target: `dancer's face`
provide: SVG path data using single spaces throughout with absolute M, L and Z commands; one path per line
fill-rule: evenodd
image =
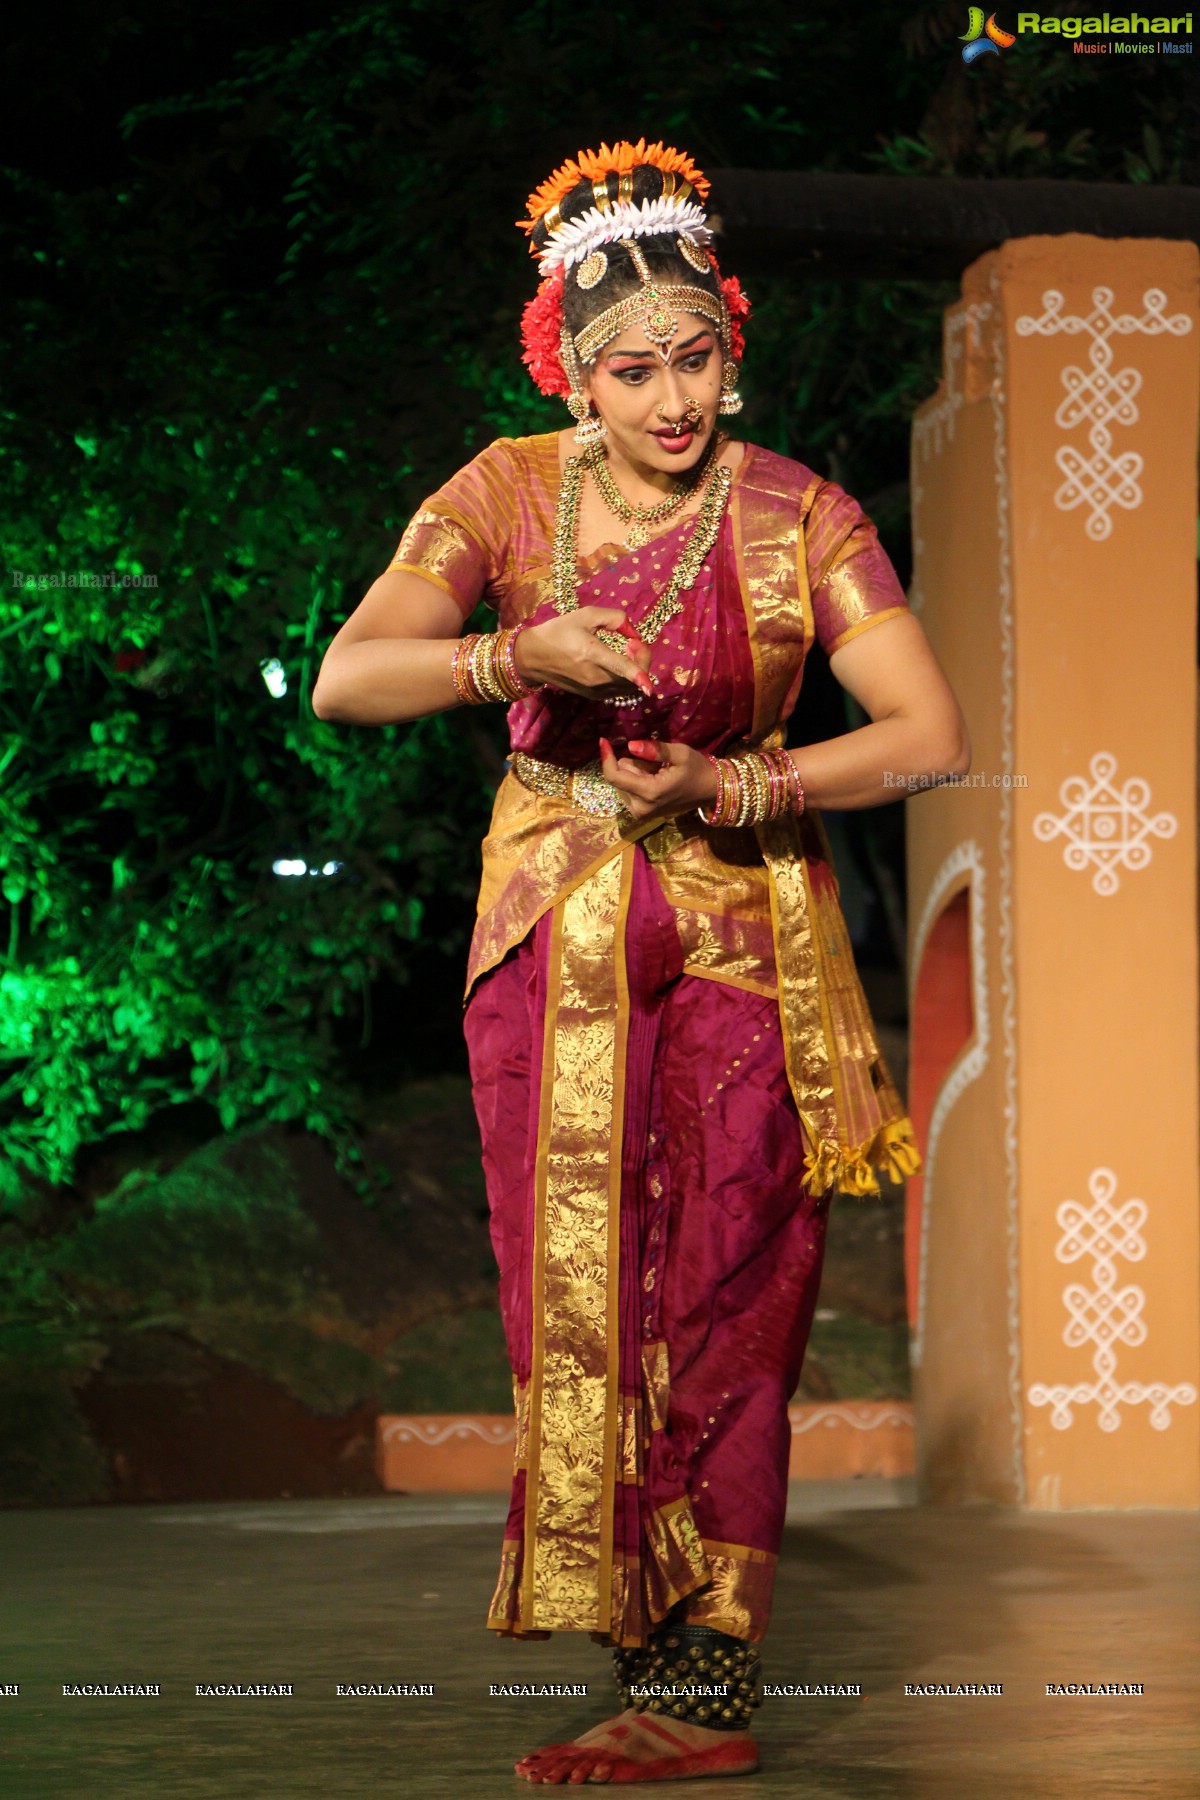
M 589 373 L 587 385 L 590 396 L 607 427 L 609 451 L 642 468 L 679 475 L 695 465 L 715 430 L 723 360 L 714 328 L 700 315 L 683 313 L 666 365 L 640 324 L 632 326 L 605 346 Z

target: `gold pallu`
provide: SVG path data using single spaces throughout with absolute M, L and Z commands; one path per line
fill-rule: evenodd
M 789 1081 L 807 1141 L 805 1176 L 813 1191 L 879 1195 L 878 1168 L 897 1180 L 916 1171 L 921 1165 L 905 1106 L 878 1045 L 840 903 L 828 839 L 818 813 L 810 812 L 752 828 L 768 872 L 781 1022 Z M 509 772 L 498 793 L 489 835 L 484 897 L 494 883 L 500 892 L 479 918 L 469 975 L 469 987 L 523 938 L 541 914 L 579 888 L 629 845 L 639 841 L 661 869 L 682 858 L 720 863 L 720 839 L 750 834 L 720 832 L 692 823 L 641 821 L 576 810 L 568 794 L 534 793 Z

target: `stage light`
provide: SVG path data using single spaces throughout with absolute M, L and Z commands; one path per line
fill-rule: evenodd
M 273 865 L 273 871 L 276 875 L 297 877 L 307 875 L 315 877 L 331 876 L 339 872 L 343 866 L 340 861 L 332 860 L 328 861 L 322 866 L 310 866 L 302 859 L 285 859 L 276 859 Z

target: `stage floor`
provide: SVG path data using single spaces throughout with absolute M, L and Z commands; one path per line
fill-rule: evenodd
M 0 1513 L 0 1682 L 21 1689 L 0 1699 L 0 1791 L 6 1800 L 263 1800 L 526 1795 L 511 1762 L 533 1745 L 567 1738 L 606 1715 L 613 1695 L 609 1653 L 573 1634 L 524 1645 L 497 1640 L 482 1624 L 496 1575 L 505 1501 L 498 1495 L 366 1499 Z M 763 1665 L 769 1683 L 862 1687 L 862 1697 L 794 1696 L 768 1699 L 755 1717 L 763 1768 L 751 1778 L 686 1783 L 689 1796 L 750 1793 L 818 1800 L 1149 1800 L 1195 1800 L 1200 1791 L 1197 1520 L 1167 1512 L 1022 1514 L 915 1507 L 906 1482 L 795 1483 Z M 491 1697 L 490 1683 L 591 1683 L 588 1697 Z M 339 1697 L 338 1685 L 434 1684 L 433 1697 Z M 63 1695 L 63 1684 L 160 1684 L 158 1697 Z M 199 1696 L 196 1684 L 290 1685 L 292 1696 Z M 1048 1684 L 1141 1684 L 1141 1694 L 1046 1694 Z M 1003 1685 L 1003 1694 L 906 1694 L 905 1685 Z

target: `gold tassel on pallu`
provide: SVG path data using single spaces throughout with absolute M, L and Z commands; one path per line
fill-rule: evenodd
M 854 1194 L 859 1197 L 880 1196 L 881 1190 L 875 1169 L 883 1169 L 894 1182 L 919 1171 L 921 1163 L 910 1120 L 906 1117 L 886 1123 L 867 1145 L 849 1149 L 825 1140 L 816 1155 L 809 1151 L 805 1159 L 805 1177 L 815 1194 L 831 1190 Z
M 881 1194 L 877 1169 L 897 1180 L 917 1172 L 922 1164 L 912 1125 L 876 1040 L 841 909 L 828 841 L 816 813 L 759 826 L 757 832 L 769 873 L 780 1010 L 789 1079 L 808 1143 L 805 1165 L 806 1181 L 813 1193 L 840 1192 L 865 1197 Z

